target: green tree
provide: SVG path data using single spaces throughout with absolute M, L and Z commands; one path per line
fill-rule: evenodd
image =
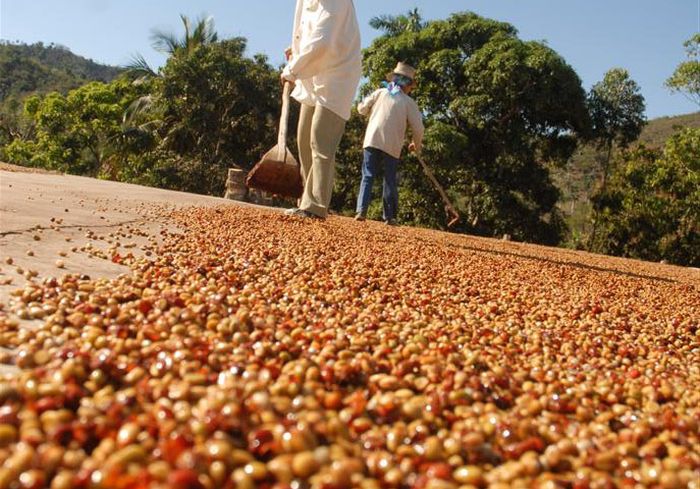
M 383 15 L 372 18 L 369 23 L 371 27 L 377 30 L 383 31 L 385 35 L 396 36 L 404 32 L 417 32 L 426 26 L 418 9 L 414 8 L 405 14 L 397 16 L 387 15 Z
M 0 105 L 0 161 L 7 161 L 5 149 L 10 143 L 16 139 L 29 139 L 33 137 L 33 126 L 30 120 L 23 115 L 23 105 L 19 96 L 11 96 Z
M 177 56 L 187 56 L 199 47 L 215 43 L 219 40 L 213 17 L 200 17 L 193 22 L 188 16 L 181 14 L 180 18 L 185 32 L 181 37 L 174 33 L 156 29 L 152 30 L 151 39 L 152 45 L 155 50 L 170 57 Z M 150 66 L 142 55 L 137 54 L 126 67 L 131 73 L 149 77 L 158 76 L 157 72 Z
M 602 166 L 603 175 L 602 182 L 604 188 L 607 179 L 613 148 L 618 147 L 624 148 L 637 139 L 646 123 L 644 98 L 637 83 L 629 77 L 628 71 L 620 68 L 613 68 L 606 73 L 603 80 L 593 86 L 588 96 L 588 105 L 592 123 L 592 138 L 605 153 Z
M 65 94 L 69 91 L 93 80 L 110 81 L 119 75 L 120 69 L 102 65 L 73 54 L 65 47 L 54 45 L 45 45 L 41 43 L 29 45 L 18 43 L 0 42 L 0 158 L 6 158 L 5 149 L 13 140 L 31 140 L 33 136 L 33 125 L 23 114 L 24 100 L 29 96 L 46 94 L 54 91 Z
M 197 48 L 201 46 L 214 43 L 218 41 L 218 34 L 216 31 L 213 17 L 202 17 L 198 19 L 193 23 L 186 15 L 180 16 L 184 29 L 184 35 L 179 38 L 174 34 L 158 30 L 154 30 L 152 36 L 153 45 L 159 51 L 171 56 L 182 52 L 186 55 L 191 53 Z
M 185 33 L 180 38 L 175 34 L 153 31 L 153 47 L 169 56 L 165 66 L 156 73 L 141 56 L 137 56 L 128 68 L 136 84 L 150 79 L 153 92 L 134 101 L 127 112 L 125 119 L 129 127 L 131 141 L 149 141 L 148 134 L 157 142 L 155 150 L 129 166 L 147 169 L 149 184 L 202 193 L 219 194 L 223 191 L 227 168 L 235 166 L 250 167 L 274 139 L 274 120 L 279 109 L 278 72 L 271 67 L 264 56 L 245 57 L 246 40 L 240 37 L 219 41 L 212 18 L 201 18 L 193 24 L 186 16 L 181 15 Z
M 588 127 L 585 93 L 575 72 L 556 52 L 539 42 L 524 42 L 518 39 L 514 26 L 484 18 L 472 13 L 457 13 L 445 20 L 429 22 L 418 31 L 406 30 L 396 33 L 391 31 L 375 40 L 365 52 L 364 69 L 369 81 L 362 93 L 377 87 L 399 59 L 418 67 L 418 85 L 413 95 L 426 114 L 427 127 L 425 154 L 436 174 L 457 200 L 465 217 L 461 231 L 491 235 L 509 234 L 516 239 L 557 244 L 565 230 L 556 205 L 558 192 L 549 175 L 550 165 L 562 165 L 576 148 L 576 134 L 585 132 Z M 444 226 L 441 202 L 417 165 L 408 158 L 403 168 L 401 218 L 419 225 Z
M 71 91 L 65 96 L 56 92 L 43 96 L 32 96 L 25 101 L 25 115 L 34 125 L 34 137 L 26 140 L 16 139 L 6 147 L 6 155 L 11 161 L 20 164 L 48 168 L 71 173 L 96 176 L 113 174 L 120 156 L 115 143 L 122 133 L 122 122 L 125 109 L 145 86 L 137 87 L 124 77 L 109 83 L 93 82 Z
M 275 139 L 276 118 L 279 110 L 279 89 L 278 74 L 261 54 L 252 58 L 245 57 L 246 41 L 241 37 L 215 43 L 201 45 L 185 56 L 172 56 L 163 69 L 157 103 L 162 123 L 157 129 L 161 150 L 168 151 L 180 161 L 181 171 L 169 185 L 184 190 L 217 194 L 223 191 L 227 168 L 234 166 L 249 168 Z
M 681 92 L 692 101 L 700 106 L 700 32 L 684 43 L 686 49 L 688 60 L 680 64 L 676 69 L 673 74 L 666 82 L 666 86 L 674 92 Z
M 589 93 L 587 102 L 592 124 L 591 138 L 596 145 L 598 152 L 595 159 L 600 163 L 601 171 L 601 192 L 605 193 L 614 148 L 625 148 L 639 137 L 646 122 L 645 113 L 645 101 L 636 82 L 630 78 L 628 71 L 620 68 L 615 68 L 608 71 L 601 82 L 594 85 Z M 594 207 L 592 229 L 588 244 L 589 248 L 594 247 L 598 229 L 598 217 Z
M 596 243 L 595 251 L 649 260 L 665 260 L 679 265 L 700 266 L 700 128 L 687 128 L 679 132 L 668 140 L 663 150 L 653 150 L 642 147 L 623 154 L 619 165 L 613 170 L 608 188 L 600 191 L 592 198 L 600 219 L 600 236 Z

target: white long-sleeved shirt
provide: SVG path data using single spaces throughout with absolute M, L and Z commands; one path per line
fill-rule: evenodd
M 360 33 L 353 0 L 297 0 L 292 43 L 292 56 L 284 71 L 284 76 L 296 82 L 292 96 L 301 103 L 308 105 L 318 104 L 329 109 L 345 120 L 350 118 L 351 109 L 361 76 L 361 48 Z
M 407 122 L 410 125 L 416 150 L 420 153 L 424 134 L 424 126 L 420 109 L 414 100 L 403 92 L 393 95 L 385 87 L 377 90 L 363 100 L 358 106 L 358 112 L 362 115 L 369 115 L 369 121 L 365 136 L 363 148 L 369 147 L 378 149 L 398 159 L 400 158 L 406 135 Z

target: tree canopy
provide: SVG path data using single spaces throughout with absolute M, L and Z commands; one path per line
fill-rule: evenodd
M 578 75 L 557 53 L 542 43 L 521 41 L 512 25 L 483 18 L 473 13 L 457 13 L 444 20 L 430 22 L 418 29 L 387 29 L 387 34 L 376 39 L 364 54 L 364 70 L 369 81 L 363 90 L 363 94 L 378 86 L 397 61 L 406 61 L 418 69 L 418 85 L 413 94 L 424 111 L 427 120 L 426 155 L 438 175 L 458 200 L 467 219 L 461 230 L 489 235 L 508 234 L 518 239 L 557 244 L 564 230 L 556 205 L 558 192 L 550 180 L 548 167 L 566 162 L 576 146 L 576 135 L 587 132 L 589 125 L 584 92 Z M 402 219 L 418 224 L 436 226 L 442 223 L 441 204 L 416 165 L 404 165 L 404 184 L 402 192 Z
M 154 29 L 151 34 L 152 45 L 155 50 L 170 57 L 179 56 L 186 56 L 195 51 L 198 47 L 214 43 L 219 40 L 213 17 L 204 17 L 198 18 L 193 22 L 187 15 L 180 15 L 184 31 L 182 37 L 175 33 Z M 141 54 L 136 54 L 126 68 L 130 73 L 150 77 L 158 76 L 157 72 L 152 68 Z
M 46 45 L 42 43 L 30 44 L 0 42 L 0 158 L 6 157 L 4 148 L 14 140 L 30 137 L 31 126 L 22 115 L 25 98 L 39 94 L 46 94 L 55 91 L 65 95 L 69 91 L 92 81 L 111 81 L 122 71 L 118 68 L 102 65 L 71 53 L 67 48 L 54 44 Z
M 27 99 L 24 112 L 34 132 L 28 138 L 16 138 L 6 148 L 5 153 L 12 162 L 55 169 L 67 172 L 112 178 L 201 193 L 220 194 L 224 186 L 227 168 L 234 166 L 249 168 L 273 142 L 279 103 L 278 73 L 263 56 L 245 57 L 246 41 L 242 37 L 219 41 L 211 20 L 203 19 L 193 25 L 183 16 L 185 35 L 180 39 L 173 35 L 158 45 L 170 45 L 170 57 L 159 73 L 134 66 L 125 76 L 109 84 L 94 82 L 71 91 L 66 95 L 56 93 Z
M 6 152 L 10 160 L 22 164 L 53 169 L 71 173 L 95 176 L 108 174 L 114 170 L 109 165 L 119 165 L 120 156 L 117 150 L 117 142 L 121 132 L 124 111 L 133 100 L 143 92 L 145 86 L 135 86 L 128 80 L 121 78 L 111 83 L 93 82 L 71 91 L 66 95 L 54 92 L 47 95 L 30 97 L 25 103 L 25 115 L 33 124 L 33 137 L 25 139 L 16 139 L 8 145 Z
M 646 122 L 644 114 L 646 108 L 644 98 L 641 94 L 641 90 L 637 83 L 631 79 L 626 69 L 616 68 L 608 71 L 601 82 L 596 83 L 592 88 L 588 97 L 588 102 L 592 123 L 592 138 L 598 142 L 605 149 L 615 144 L 621 147 L 625 147 L 638 138 Z
M 601 224 L 600 236 L 595 243 L 595 251 L 649 260 L 664 260 L 681 265 L 700 266 L 700 129 L 687 128 L 672 136 L 662 150 L 648 149 L 642 146 L 623 155 L 613 171 L 608 188 L 593 197 Z
M 170 56 L 184 51 L 185 54 L 190 54 L 198 47 L 218 41 L 218 34 L 216 31 L 213 17 L 209 17 L 197 19 L 194 23 L 185 15 L 180 16 L 184 29 L 184 35 L 179 37 L 175 34 L 158 30 L 154 30 L 151 37 L 154 48 L 161 52 Z
M 415 8 L 406 14 L 397 16 L 389 15 L 383 15 L 372 18 L 369 23 L 372 28 L 382 31 L 386 34 L 394 36 L 399 35 L 403 32 L 418 32 L 426 25 L 418 9 Z
M 246 42 L 241 37 L 215 43 L 201 45 L 186 56 L 172 56 L 163 69 L 158 104 L 163 123 L 159 129 L 160 147 L 189 162 L 190 169 L 195 170 L 182 181 L 182 189 L 206 193 L 220 193 L 224 186 L 227 169 L 235 166 L 250 168 L 274 141 L 277 113 L 279 109 L 279 78 L 264 56 L 245 57 Z
M 676 69 L 672 75 L 666 82 L 666 86 L 673 91 L 683 93 L 693 102 L 700 106 L 700 33 L 698 33 L 684 43 L 688 59 L 680 64 Z
M 639 137 L 646 122 L 644 114 L 645 108 L 645 101 L 636 82 L 630 78 L 627 70 L 616 68 L 608 71 L 601 82 L 594 84 L 588 96 L 588 108 L 592 123 L 591 138 L 599 150 L 595 160 L 600 163 L 602 176 L 600 192 L 605 193 L 613 151 L 616 147 L 625 148 Z M 588 242 L 589 248 L 593 248 L 597 236 L 599 219 L 595 210 L 592 214 L 593 226 Z

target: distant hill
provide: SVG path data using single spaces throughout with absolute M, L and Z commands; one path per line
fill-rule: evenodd
M 589 224 L 588 220 L 590 209 L 589 197 L 593 192 L 601 178 L 600 165 L 596 163 L 596 152 L 594 147 L 586 145 L 580 148 L 564 169 L 556 170 L 553 175 L 555 182 L 562 193 L 560 208 L 564 211 L 571 229 L 574 235 L 587 232 Z M 695 127 L 700 128 L 700 111 L 689 114 L 678 116 L 657 118 L 649 121 L 637 142 L 631 146 L 642 144 L 651 147 L 662 147 L 667 139 L 681 127 Z
M 691 127 L 700 128 L 700 111 L 694 113 L 672 117 L 663 117 L 652 120 L 645 128 L 639 140 L 648 146 L 657 147 L 661 147 L 672 134 L 676 132 L 678 127 Z
M 122 70 L 116 67 L 103 65 L 72 53 L 68 48 L 56 44 L 46 45 L 40 43 L 28 45 L 4 42 L 0 42 L 0 104 L 10 99 L 19 100 L 27 95 L 35 93 L 47 93 L 53 91 L 65 92 L 91 81 L 110 81 L 117 77 Z

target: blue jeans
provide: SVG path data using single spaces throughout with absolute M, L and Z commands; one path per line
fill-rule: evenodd
M 383 195 L 383 219 L 386 221 L 391 220 L 395 220 L 398 212 L 398 184 L 397 171 L 399 160 L 380 150 L 375 148 L 365 148 L 362 169 L 362 176 L 356 211 L 359 214 L 365 215 L 369 207 L 371 201 L 372 187 L 373 181 L 377 173 L 378 168 L 383 164 L 384 170 Z

